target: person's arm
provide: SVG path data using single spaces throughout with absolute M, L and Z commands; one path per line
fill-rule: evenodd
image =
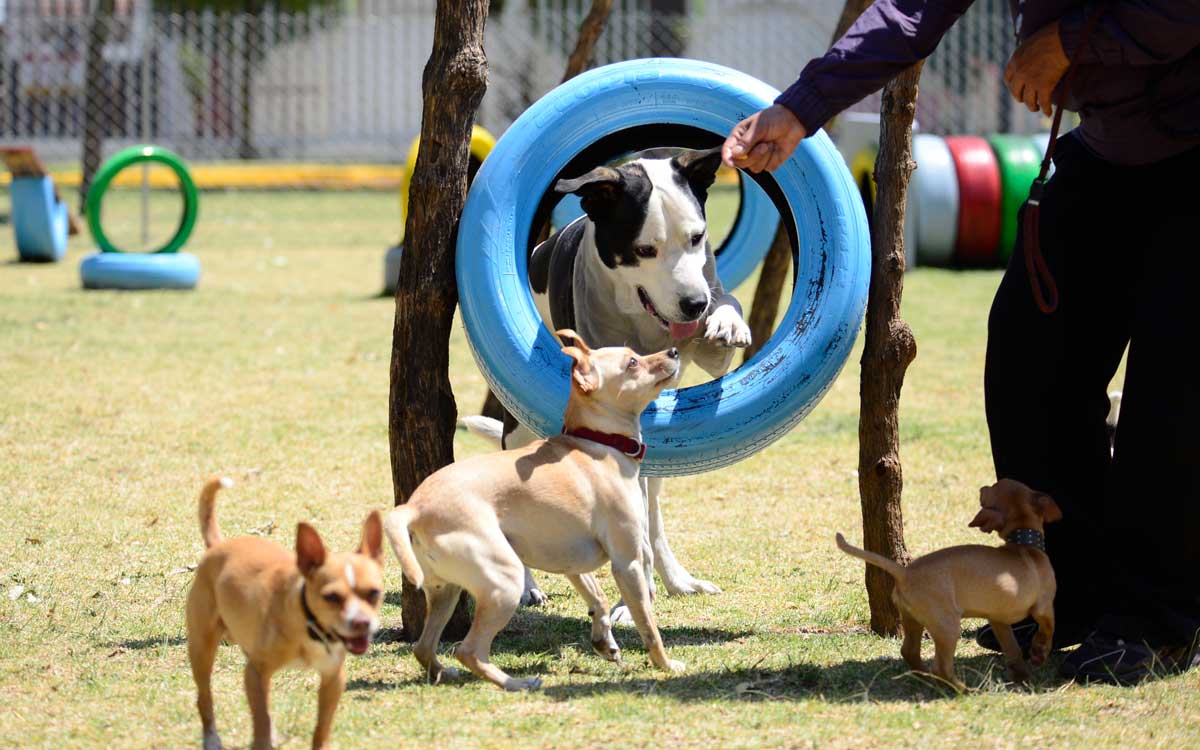
M 1107 2 L 1089 2 L 1064 14 L 1058 25 L 1062 46 L 1073 61 L 1082 64 L 1117 65 L 1147 65 L 1167 63 L 1184 56 L 1200 45 L 1200 0 L 1119 0 Z M 1104 14 L 1085 43 L 1081 43 L 1084 26 L 1091 15 L 1102 10 Z
M 777 98 L 775 102 L 792 111 L 809 135 L 823 126 L 831 117 L 883 87 L 894 76 L 931 54 L 945 33 L 970 5 L 973 0 L 875 0 L 824 56 L 813 60 L 803 69 L 798 80 Z
M 774 105 L 741 121 L 726 139 L 722 151 L 723 162 L 728 166 L 757 172 L 775 169 L 789 157 L 802 139 L 815 132 L 831 117 L 880 88 L 890 79 L 931 53 L 946 31 L 974 0 L 876 0 L 824 56 L 811 61 L 802 71 L 798 80 L 777 98 Z

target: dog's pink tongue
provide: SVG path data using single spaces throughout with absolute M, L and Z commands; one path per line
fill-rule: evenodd
M 699 320 L 686 323 L 677 323 L 673 322 L 669 323 L 669 332 L 672 339 L 678 341 L 687 338 L 695 333 L 699 325 Z
M 365 636 L 361 636 L 354 638 L 346 639 L 345 643 L 349 651 L 355 655 L 363 655 L 368 649 L 371 640 Z

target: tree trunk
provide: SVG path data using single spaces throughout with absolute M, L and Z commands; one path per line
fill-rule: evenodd
M 570 56 L 562 79 L 564 83 L 590 68 L 592 63 L 596 42 L 605 27 L 613 5 L 613 0 L 593 0 L 589 13 L 581 24 L 576 46 Z M 503 419 L 503 406 L 489 389 L 480 410 L 480 415 L 499 420 Z M 550 226 L 548 222 L 539 229 L 538 244 L 549 238 Z
M 754 344 L 745 351 L 743 361 L 748 361 L 767 341 L 774 329 L 787 270 L 791 249 L 785 228 L 781 225 L 764 260 L 751 308 L 750 325 Z M 831 43 L 836 43 L 845 33 L 861 13 L 872 4 L 872 0 L 846 0 L 840 18 L 833 34 Z
M 865 548 L 904 564 L 909 560 L 904 541 L 901 502 L 903 479 L 899 453 L 898 405 L 906 369 L 916 356 L 916 341 L 910 328 L 899 316 L 905 268 L 904 227 L 907 185 L 913 169 L 911 134 L 922 64 L 917 64 L 894 79 L 884 88 L 881 107 L 880 147 L 875 170 L 877 188 L 872 236 L 872 268 L 865 326 L 865 343 L 861 363 L 859 446 L 859 483 Z M 881 635 L 896 635 L 900 630 L 899 615 L 891 599 L 893 579 L 875 566 L 865 566 L 872 630 Z
M 449 343 L 457 297 L 454 263 L 455 239 L 466 196 L 471 129 L 486 86 L 487 64 L 482 43 L 488 0 L 437 0 L 433 49 L 423 75 L 422 147 L 411 179 L 405 250 L 398 279 L 390 371 L 389 438 L 395 501 L 401 505 L 427 476 L 453 461 L 453 440 L 457 413 L 448 373 Z M 405 638 L 415 640 L 420 634 L 425 618 L 425 597 L 405 580 L 402 595 L 402 614 Z M 446 629 L 446 638 L 456 639 L 464 637 L 469 621 L 464 597 Z
M 82 145 L 82 173 L 79 191 L 80 213 L 85 213 L 87 195 L 93 178 L 100 165 L 104 138 L 110 126 L 109 95 L 107 79 L 103 57 L 103 50 L 109 36 L 114 7 L 114 0 L 97 0 L 89 24 L 85 55 L 85 118 Z

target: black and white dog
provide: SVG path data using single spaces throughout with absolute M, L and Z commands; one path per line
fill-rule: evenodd
M 720 150 L 652 149 L 638 153 L 618 167 L 601 166 L 578 178 L 560 180 L 555 187 L 558 192 L 579 194 L 586 215 L 569 224 L 534 249 L 529 262 L 530 286 L 543 321 L 551 331 L 572 327 L 593 347 L 626 345 L 642 355 L 674 346 L 680 351 L 682 367 L 694 362 L 715 378 L 730 370 L 735 348 L 749 346 L 752 337 L 737 301 L 724 290 L 717 276 L 715 257 L 708 242 L 705 202 L 720 163 Z M 648 580 L 653 588 L 652 564 L 669 594 L 720 593 L 719 586 L 691 576 L 674 557 L 664 531 L 660 504 L 661 478 L 642 478 L 647 505 L 648 535 L 644 549 Z M 505 423 L 502 443 L 507 449 L 526 444 L 535 436 L 509 417 Z M 545 599 L 529 576 L 525 601 L 536 604 Z M 463 420 L 475 432 L 492 433 L 476 417 Z M 622 620 L 627 613 L 619 607 L 613 619 Z

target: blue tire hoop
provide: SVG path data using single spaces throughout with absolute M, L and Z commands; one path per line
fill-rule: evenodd
M 529 291 L 527 269 L 528 238 L 537 215 L 550 210 L 529 196 L 542 196 L 566 167 L 582 170 L 597 143 L 613 135 L 664 124 L 683 126 L 706 135 L 708 146 L 718 144 L 739 120 L 771 104 L 778 92 L 750 76 L 718 65 L 683 59 L 633 60 L 593 69 L 556 88 L 528 109 L 502 136 L 477 175 L 468 196 L 458 235 L 456 266 L 461 308 L 471 350 L 492 391 L 515 417 L 542 436 L 559 432 L 569 389 L 569 361 L 555 336 L 543 327 Z M 759 183 L 788 209 L 784 215 L 798 252 L 791 304 L 776 333 L 751 361 L 720 379 L 689 388 L 664 392 L 642 415 L 643 438 L 649 449 L 641 471 L 650 476 L 680 475 L 716 469 L 747 457 L 779 438 L 809 414 L 834 381 L 851 351 L 865 307 L 870 271 L 869 232 L 857 190 L 839 153 L 822 131 L 803 141 L 790 160 Z
M 100 252 L 88 256 L 80 263 L 80 272 L 83 288 L 92 289 L 144 290 L 151 289 L 193 289 L 197 284 L 200 273 L 200 265 L 197 256 L 184 252 L 145 254 L 147 253 L 118 253 Z

